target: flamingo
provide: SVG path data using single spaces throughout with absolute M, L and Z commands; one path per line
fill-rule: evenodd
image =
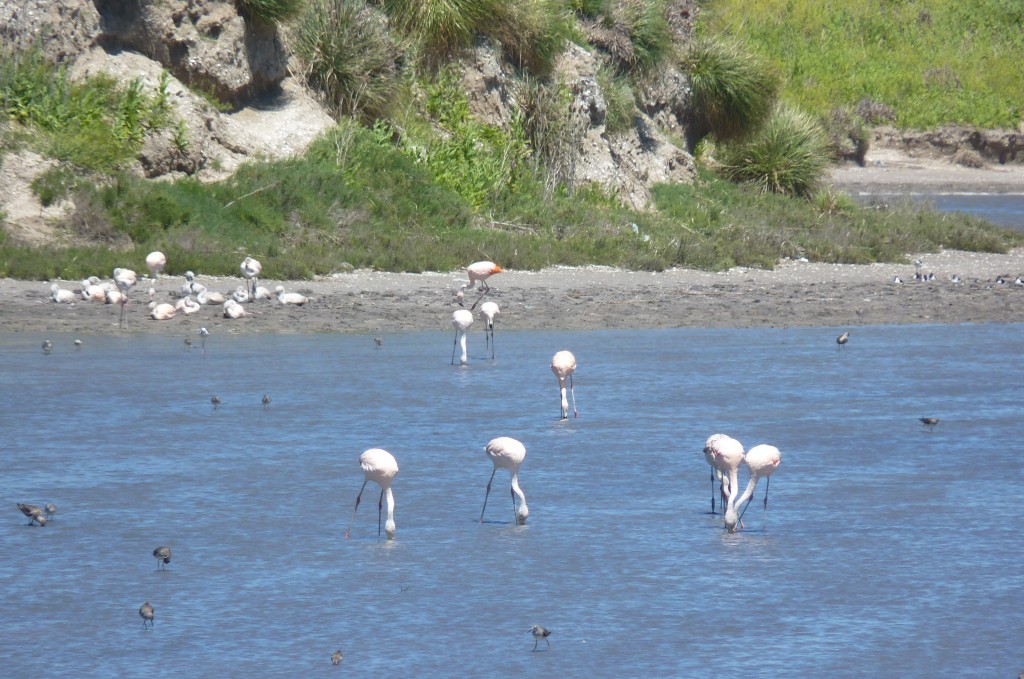
M 568 403 L 566 395 L 566 380 L 568 379 L 570 394 L 571 392 L 574 416 L 578 418 L 578 412 L 575 403 L 572 376 L 576 368 L 576 360 L 573 354 L 568 351 L 559 351 L 554 356 L 550 365 L 552 371 L 558 379 L 561 398 L 561 411 L 560 415 L 562 420 L 568 419 Z
M 480 288 L 485 292 L 490 289 L 485 280 L 492 275 L 503 272 L 503 268 L 490 261 L 481 261 L 472 264 L 467 267 L 467 271 L 469 282 L 465 285 L 464 289 L 474 289 L 477 281 L 480 281 Z
M 274 295 L 269 289 L 263 286 L 256 286 L 253 296 L 252 296 L 254 300 L 268 299 L 272 299 Z
M 733 509 L 735 499 L 738 493 L 738 469 L 744 459 L 744 449 L 740 442 L 724 434 L 717 434 L 709 437 L 706 446 L 711 448 L 711 454 L 714 458 L 717 467 L 723 478 L 728 478 L 728 497 L 726 501 L 726 514 Z
M 120 322 L 121 327 L 124 327 L 126 318 L 126 306 L 129 290 L 136 285 L 137 277 L 135 272 L 129 269 L 115 268 L 113 272 L 113 277 L 118 289 L 122 295 L 120 302 L 121 307 Z
M 453 347 L 451 364 L 454 365 L 455 352 L 457 343 L 461 348 L 461 352 L 460 365 L 464 365 L 468 362 L 467 351 L 467 343 L 466 332 L 473 322 L 473 315 L 471 311 L 464 309 L 459 309 L 454 312 L 452 318 L 452 324 L 455 330 L 455 337 L 453 343 Z
M 251 296 L 255 295 L 258 278 L 262 270 L 262 266 L 260 262 L 248 255 L 240 266 L 241 271 L 243 276 L 246 280 L 246 290 Z
M 482 524 L 486 506 L 494 476 L 499 468 L 509 469 L 511 474 L 511 491 L 515 521 L 519 525 L 524 525 L 529 514 L 524 494 L 518 483 L 518 470 L 526 456 L 525 446 L 519 441 L 510 437 L 500 437 L 490 440 L 484 450 L 493 463 L 494 468 L 488 483 L 483 508 L 479 519 Z M 520 500 L 518 511 L 516 507 L 516 498 L 517 494 Z
M 550 651 L 550 642 L 548 638 L 552 632 L 540 625 L 533 625 L 530 630 L 532 635 L 535 640 L 533 651 L 536 651 L 538 643 L 542 638 L 546 643 L 548 648 Z
M 162 565 L 165 570 L 166 564 L 169 564 L 171 559 L 171 551 L 169 547 L 165 546 L 161 546 L 153 550 L 153 555 L 157 562 L 157 569 L 161 570 Z
M 716 452 L 719 439 L 726 438 L 730 438 L 723 434 L 712 434 L 706 441 L 703 451 L 705 459 L 711 469 L 711 504 L 712 514 L 715 514 L 715 482 L 716 478 L 722 483 L 722 489 L 723 507 L 724 509 L 726 495 L 724 488 L 724 478 L 721 472 L 718 468 L 716 460 Z
M 106 289 L 100 283 L 99 279 L 95 277 L 91 277 L 81 281 L 81 295 L 84 301 L 92 301 L 103 302 L 106 298 Z
M 837 337 L 836 341 L 840 349 L 841 348 L 845 348 L 846 343 L 848 342 L 849 336 L 849 332 L 844 332 Z
M 176 310 L 175 306 L 168 303 L 160 303 L 162 304 L 155 305 L 151 311 L 151 317 L 155 320 L 159 321 L 172 319 L 175 316 Z
M 308 298 L 298 293 L 288 293 L 283 286 L 280 285 L 275 288 L 276 295 L 278 300 L 281 304 L 287 304 L 291 305 L 302 306 L 308 302 Z
M 53 283 L 51 286 L 51 298 L 54 303 L 71 303 L 75 302 L 77 298 L 73 291 L 61 288 L 59 284 Z
M 154 617 L 154 607 L 147 601 L 139 608 L 139 614 L 143 620 L 143 628 L 147 629 L 147 621 L 152 628 Z
M 380 536 L 380 521 L 383 502 L 386 495 L 388 512 L 385 530 L 388 539 L 393 539 L 395 534 L 395 523 L 393 518 L 394 502 L 390 484 L 400 469 L 395 459 L 388 451 L 378 448 L 373 448 L 367 450 L 360 455 L 359 461 L 365 476 L 365 480 L 357 497 L 353 514 L 345 534 L 345 539 L 349 538 L 351 525 L 354 520 L 361 499 L 361 495 L 367 483 L 371 480 L 381 486 L 381 494 L 378 505 L 378 539 Z
M 205 342 L 206 338 L 210 333 L 205 327 L 201 327 L 198 332 L 201 339 L 201 346 L 204 357 L 205 355 Z
M 179 300 L 174 306 L 176 310 L 182 311 L 185 315 L 190 315 L 201 310 L 201 305 L 189 296 L 187 296 Z
M 489 301 L 481 305 L 481 314 L 486 318 L 485 336 L 490 347 L 491 358 L 494 359 L 494 317 L 500 310 L 496 302 Z
M 237 286 L 235 290 L 231 295 L 232 299 L 236 302 L 242 304 L 250 301 L 250 294 L 246 286 Z
M 126 296 L 119 290 L 113 287 L 113 289 L 104 289 L 105 303 L 109 305 L 117 305 L 121 304 L 122 300 L 126 300 Z
M 239 303 L 232 299 L 225 300 L 223 307 L 223 315 L 225 318 L 236 319 L 241 318 L 248 315 L 246 309 Z
M 227 299 L 223 293 L 207 291 L 205 288 L 196 293 L 196 301 L 201 305 L 223 305 Z
M 730 505 L 725 518 L 726 528 L 731 532 L 735 532 L 737 523 L 742 527 L 742 517 L 748 506 L 760 478 L 766 478 L 766 491 L 763 503 L 766 516 L 770 478 L 781 462 L 781 453 L 775 446 L 761 444 L 750 449 L 746 454 L 744 460 L 750 474 L 750 478 L 747 486 L 743 493 L 735 503 Z M 736 516 L 736 506 L 741 505 L 746 501 L 747 502 L 739 516 Z
M 150 277 L 155 280 L 158 278 L 160 273 L 166 265 L 166 256 L 161 252 L 155 251 L 147 254 L 145 261 L 150 273 Z
M 29 523 L 27 525 L 31 526 L 33 523 L 37 523 L 42 527 L 46 526 L 47 520 L 43 511 L 38 507 L 34 505 L 21 503 L 17 503 L 19 510 L 29 519 Z

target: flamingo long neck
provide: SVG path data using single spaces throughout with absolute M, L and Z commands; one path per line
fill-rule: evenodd
M 465 330 L 459 330 L 459 342 L 461 353 L 460 360 L 461 364 L 465 364 L 468 362 L 467 351 L 467 338 Z
M 755 491 L 759 478 L 757 475 L 751 475 L 750 479 L 744 491 L 735 502 L 734 507 L 742 506 L 742 504 L 752 496 Z
M 385 526 L 385 531 L 387 535 L 388 539 L 393 539 L 395 535 L 396 527 L 394 519 L 394 503 L 393 494 L 389 485 L 385 490 L 385 496 L 387 507 L 387 518 Z
M 517 514 L 521 523 L 525 522 L 528 515 L 528 510 L 524 493 L 520 487 L 518 481 L 518 475 L 517 471 L 512 472 L 511 485 L 512 491 L 519 497 L 520 503 Z

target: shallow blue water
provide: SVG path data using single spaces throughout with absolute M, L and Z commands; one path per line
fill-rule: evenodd
M 469 366 L 450 367 L 450 333 L 388 335 L 379 351 L 370 337 L 342 335 L 209 337 L 205 355 L 176 339 L 87 337 L 79 351 L 65 335 L 45 357 L 37 335 L 0 335 L 0 426 L 4 461 L 0 474 L 0 617 L 8 622 L 0 640 L 0 675 L 7 676 L 295 676 L 331 670 L 329 654 L 341 647 L 346 675 L 599 677 L 766 676 L 1012 676 L 1024 668 L 1020 512 L 1023 476 L 1020 407 L 1022 325 L 859 327 L 841 352 L 832 329 L 497 332 L 497 360 L 485 360 L 482 332 L 471 333 Z M 783 452 L 764 519 L 760 485 L 741 532 L 730 536 L 709 512 L 711 489 L 702 444 L 714 432 L 727 432 L 746 444 L 773 443 Z M 397 540 L 377 541 L 376 486 L 368 485 L 348 541 L 343 538 L 362 479 L 357 456 L 375 445 L 393 452 L 402 468 L 394 483 Z M 507 472 L 497 473 L 484 525 L 477 523 L 491 467 L 482 446 L 500 434 L 522 439 L 529 451 L 519 477 L 531 509 L 527 526 L 514 526 Z M 559 423 L 557 384 L 547 364 L 560 348 L 575 352 L 578 419 Z M 28 528 L 14 502 L 57 503 L 60 512 L 48 526 Z M 552 628 L 551 651 L 532 653 L 531 624 Z M 156 609 L 155 630 L 143 633 L 137 609 L 147 599 Z M 174 550 L 167 572 L 158 572 L 151 551 L 164 543 Z M 942 418 L 932 434 L 916 420 L 925 415 Z
M 880 202 L 909 200 L 916 204 L 923 204 L 942 212 L 961 212 L 979 217 L 997 225 L 1024 231 L 1024 193 L 984 193 L 962 192 L 927 193 L 856 193 L 852 195 L 859 203 L 868 204 Z

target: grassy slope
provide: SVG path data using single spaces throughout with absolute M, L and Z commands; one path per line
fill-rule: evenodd
M 702 5 L 702 28 L 712 34 L 728 33 L 774 64 L 786 81 L 782 96 L 806 110 L 824 116 L 836 105 L 854 105 L 864 97 L 888 104 L 896 113 L 899 126 L 924 129 L 946 123 L 963 123 L 985 128 L 1015 128 L 1021 123 L 1024 86 L 1024 4 L 1018 0 L 872 0 L 710 0 Z

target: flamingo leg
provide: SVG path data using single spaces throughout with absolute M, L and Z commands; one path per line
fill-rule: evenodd
M 454 359 L 457 345 L 458 341 L 458 332 L 456 329 L 455 334 L 453 341 L 453 347 L 451 361 L 451 365 L 454 365 Z
M 715 508 L 715 494 L 714 483 L 715 479 L 714 468 L 711 468 L 710 478 L 711 482 L 711 512 L 713 515 L 716 513 Z
M 516 497 L 514 489 L 510 488 L 510 493 L 512 498 L 513 510 L 513 518 L 514 516 L 513 525 L 519 525 L 519 519 L 516 506 Z
M 486 506 L 490 491 L 491 491 L 492 482 L 496 472 L 496 467 L 492 472 L 492 474 L 488 482 L 485 497 L 485 501 L 481 513 L 480 517 L 480 521 L 482 524 Z
M 383 503 L 384 489 L 382 488 L 379 500 L 378 507 L 378 540 L 381 532 L 381 519 L 382 509 Z
M 350 534 L 350 530 L 360 503 L 362 493 L 368 481 L 369 480 L 365 480 L 358 495 L 356 500 L 352 518 L 350 519 L 350 523 L 345 533 L 345 538 L 348 539 Z
M 579 416 L 578 411 L 576 407 L 574 393 L 573 382 L 573 378 L 571 373 L 569 377 L 570 387 L 570 393 L 572 401 L 573 407 L 574 415 L 577 419 Z
M 477 299 L 470 308 L 470 310 L 474 310 L 479 303 L 487 293 L 490 289 L 484 288 L 482 283 L 481 292 Z
M 491 358 L 494 359 L 495 357 L 495 348 L 494 331 L 494 327 L 491 323 L 490 330 L 490 344 Z

